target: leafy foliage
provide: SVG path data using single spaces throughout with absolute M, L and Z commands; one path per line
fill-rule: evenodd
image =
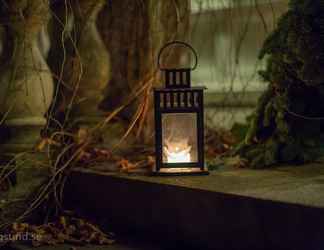
M 266 58 L 267 62 L 266 69 L 260 72 L 260 76 L 269 84 L 267 89 L 260 99 L 244 142 L 238 148 L 238 153 L 249 160 L 252 167 L 265 167 L 283 163 L 302 163 L 313 160 L 321 153 L 320 149 L 323 142 L 324 124 L 324 37 L 324 0 L 290 0 L 288 12 L 281 17 L 276 28 L 267 38 L 259 55 L 260 59 Z

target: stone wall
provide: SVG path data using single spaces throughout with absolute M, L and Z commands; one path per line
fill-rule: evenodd
M 259 5 L 254 5 L 254 1 L 244 1 L 250 4 L 224 6 L 222 9 L 221 6 L 212 10 L 195 11 L 192 15 L 192 20 L 191 24 L 192 34 L 191 33 L 192 43 L 198 52 L 200 61 L 198 69 L 193 75 L 195 82 L 203 83 L 208 87 L 209 91 L 215 92 L 244 91 L 261 91 L 265 89 L 265 85 L 261 82 L 257 76 L 256 71 L 258 67 L 262 67 L 262 62 L 258 62 L 257 57 L 264 41 L 269 33 L 273 30 L 280 15 L 286 11 L 288 6 L 287 0 L 282 0 L 278 1 L 257 1 Z
M 258 54 L 266 37 L 274 28 L 279 17 L 287 10 L 288 4 L 288 0 L 257 1 L 258 5 L 253 1 L 200 1 L 202 6 L 197 5 L 198 1 L 193 0 L 195 3 L 191 19 L 191 39 L 193 47 L 196 49 L 199 57 L 199 63 L 196 71 L 193 72 L 193 83 L 199 85 L 207 86 L 206 99 L 208 121 L 212 122 L 212 126 L 224 127 L 228 129 L 232 127 L 235 122 L 243 123 L 246 122 L 246 118 L 251 114 L 261 92 L 266 88 L 266 84 L 261 81 L 258 76 L 257 71 L 264 66 L 264 62 L 258 60 Z

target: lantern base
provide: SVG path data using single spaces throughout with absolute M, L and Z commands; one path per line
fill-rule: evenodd
M 152 172 L 152 176 L 181 176 L 190 175 L 188 176 L 195 175 L 209 175 L 209 172 L 206 170 L 202 170 L 199 168 L 162 168 L 158 171 L 154 171 Z

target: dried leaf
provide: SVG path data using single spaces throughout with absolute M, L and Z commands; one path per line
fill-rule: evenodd
M 122 171 L 128 171 L 128 170 L 137 168 L 138 164 L 131 163 L 131 162 L 125 159 L 121 159 L 121 160 L 117 162 L 117 166 L 119 166 L 120 167 Z
M 112 244 L 115 240 L 110 239 L 107 234 L 103 233 L 98 227 L 82 219 L 78 218 L 70 218 L 61 216 L 63 217 L 58 217 L 58 221 L 38 226 L 26 224 L 27 223 L 13 223 L 11 232 L 14 235 L 20 233 L 25 233 L 25 232 L 37 234 L 40 237 L 31 241 L 32 246 L 38 247 L 44 245 L 54 245 L 66 243 L 81 245 L 89 243 L 98 244 Z
M 149 167 L 153 168 L 155 164 L 155 158 L 152 156 L 148 156 L 147 158 L 147 162 Z
M 59 146 L 62 145 L 58 142 L 50 138 L 43 138 L 36 144 L 35 149 L 35 151 L 39 152 L 43 151 L 46 146 L 49 145 Z
M 224 164 L 227 166 L 234 167 L 243 168 L 247 167 L 248 162 L 247 160 L 242 158 L 238 155 L 237 156 L 225 158 Z
M 59 219 L 59 222 L 65 230 L 67 223 L 66 222 L 66 218 L 63 216 L 62 215 Z
M 80 128 L 77 133 L 75 137 L 75 139 L 76 143 L 80 145 L 80 144 L 84 144 L 88 141 L 90 137 L 90 133 L 88 129 L 86 128 Z

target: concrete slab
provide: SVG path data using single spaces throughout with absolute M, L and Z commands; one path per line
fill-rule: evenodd
M 324 249 L 324 165 L 319 163 L 306 166 L 294 167 L 283 167 L 269 170 L 223 169 L 212 171 L 210 176 L 180 177 L 154 177 L 122 174 L 104 173 L 93 170 L 74 171 L 67 185 L 66 194 L 67 203 L 71 207 L 76 208 L 90 215 L 105 218 L 118 232 L 140 232 L 145 235 L 165 243 L 194 247 L 198 249 L 278 249 Z
M 318 163 L 316 164 L 310 164 L 305 166 L 281 167 L 271 169 L 261 170 L 230 168 L 220 168 L 214 171 L 211 171 L 209 176 L 156 177 L 148 176 L 138 174 L 128 174 L 103 172 L 102 167 L 99 172 L 96 168 L 90 169 L 81 169 L 83 173 L 106 175 L 112 177 L 125 179 L 176 186 L 201 190 L 245 196 L 268 200 L 279 201 L 283 202 L 324 208 L 324 163 Z

